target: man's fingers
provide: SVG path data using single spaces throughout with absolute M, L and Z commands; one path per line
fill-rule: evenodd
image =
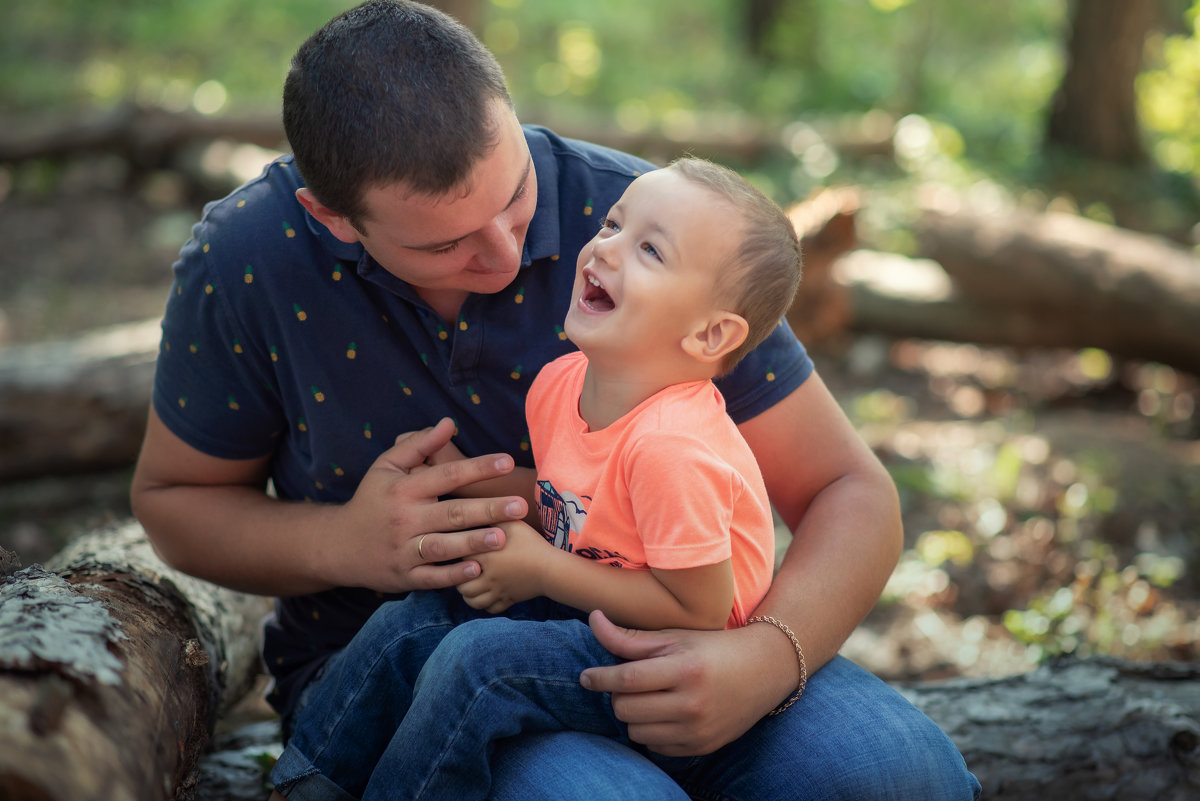
M 601 610 L 594 610 L 589 616 L 589 624 L 596 639 L 610 653 L 627 660 L 638 660 L 659 654 L 668 641 L 659 633 L 621 627 L 611 622 Z
M 381 456 L 395 467 L 406 472 L 424 463 L 427 458 L 445 446 L 453 436 L 454 424 L 450 418 L 444 418 L 432 427 L 399 435 L 391 447 Z
M 515 465 L 508 453 L 492 453 L 487 456 L 477 456 L 467 459 L 456 459 L 431 466 L 421 472 L 420 480 L 425 482 L 424 487 L 431 495 L 452 495 L 459 489 L 475 482 L 509 475 Z
M 514 497 L 469 499 L 451 499 L 426 507 L 427 517 L 422 521 L 424 530 L 454 532 L 483 527 L 499 523 L 523 518 L 527 511 L 527 504 L 522 498 Z M 432 468 L 430 472 L 439 468 Z
M 442 533 L 431 533 L 419 537 L 419 550 L 418 559 L 429 564 L 462 559 L 477 554 L 493 551 L 503 547 L 506 536 L 501 528 L 484 528 L 473 530 Z M 465 579 L 461 578 L 453 584 L 461 583 Z
M 411 570 L 409 576 L 415 589 L 439 589 L 458 585 L 479 575 L 480 565 L 472 560 L 442 565 L 419 565 Z

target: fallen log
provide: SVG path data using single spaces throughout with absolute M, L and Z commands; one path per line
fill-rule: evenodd
M 1030 673 L 999 679 L 963 679 L 898 688 L 950 736 L 983 786 L 983 797 L 997 801 L 1094 801 L 1105 798 L 1126 801 L 1183 801 L 1200 797 L 1200 665 L 1188 663 L 1136 663 L 1118 659 L 1096 658 L 1084 660 L 1064 659 L 1050 662 Z
M 258 621 L 267 608 L 266 599 L 238 594 L 180 575 L 159 563 L 136 523 L 83 536 L 54 560 L 55 571 L 0 565 L 0 639 L 0 798 L 66 801 L 98 797 L 133 800 L 174 798 L 210 801 L 257 801 L 263 797 L 265 769 L 280 747 L 278 723 L 260 722 L 231 732 L 215 752 L 201 755 L 217 716 L 243 696 L 257 671 Z M 1055 660 L 1027 674 L 995 679 L 964 679 L 901 685 L 897 688 L 947 732 L 982 783 L 987 798 L 1003 801 L 1124 799 L 1181 801 L 1200 795 L 1200 665 L 1096 658 Z
M 213 115 L 128 103 L 112 109 L 25 120 L 12 120 L 0 134 L 0 163 L 18 163 L 35 159 L 66 159 L 94 153 L 117 153 L 136 167 L 168 166 L 183 147 L 221 140 L 253 144 L 270 149 L 288 149 L 279 111 Z M 819 142 L 848 158 L 892 158 L 894 120 L 878 112 L 791 126 L 761 122 L 745 115 L 698 115 L 674 126 L 651 125 L 637 131 L 615 124 L 610 115 L 557 115 L 550 109 L 533 109 L 522 115 L 525 121 L 547 125 L 563 136 L 580 138 L 663 162 L 685 151 L 715 159 L 755 162 L 773 155 L 782 155 Z M 787 136 L 794 130 L 802 130 L 802 136 Z
M 44 475 L 84 472 L 128 465 L 135 461 L 144 431 L 160 334 L 158 320 L 100 329 L 77 339 L 0 348 L 0 481 Z
M 1179 663 L 1139 663 L 1110 658 L 1054 660 L 1029 673 L 1002 678 L 952 680 L 902 685 L 896 688 L 948 733 L 983 786 L 983 797 L 993 801 L 1094 801 L 1111 798 L 1126 801 L 1184 801 L 1200 797 L 1200 665 Z M 230 732 L 214 752 L 201 759 L 196 793 L 208 801 L 257 801 L 262 798 L 266 766 L 282 747 L 277 724 L 257 722 Z
M 258 630 L 268 600 L 223 589 L 170 570 L 157 558 L 136 522 L 82 536 L 52 560 L 50 571 L 37 565 L 15 571 L 11 563 L 0 583 L 0 797 L 14 801 L 83 801 L 100 797 L 122 801 L 193 798 L 196 762 L 211 736 L 216 719 L 227 706 L 243 696 L 258 671 Z
M 1002 344 L 1042 344 L 1073 347 L 1098 347 L 1120 355 L 1167 363 L 1197 373 L 1200 367 L 1200 258 L 1190 250 L 1165 240 L 1062 213 L 1033 214 L 1021 212 L 985 215 L 965 211 L 947 212 L 927 209 L 917 226 L 920 255 L 940 263 L 971 307 L 994 309 L 992 315 L 1009 326 L 985 342 L 1000 342 L 1005 338 L 1026 340 Z

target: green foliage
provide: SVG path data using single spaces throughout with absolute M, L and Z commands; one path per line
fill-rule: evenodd
M 881 124 L 913 115 L 932 131 L 939 172 L 929 174 L 930 160 L 898 165 L 901 176 L 920 166 L 922 179 L 977 181 L 969 170 L 946 171 L 957 161 L 985 165 L 991 172 L 1016 176 L 1036 165 L 1046 107 L 1061 76 L 1068 3 L 1064 0 L 1007 0 L 1003 3 L 962 3 L 955 0 L 789 0 L 756 45 L 747 41 L 746 4 L 724 0 L 606 0 L 481 0 L 479 34 L 501 59 L 522 115 L 529 120 L 585 111 L 634 132 L 656 127 L 681 138 L 721 126 L 733 132 L 753 118 L 785 129 L 790 122 L 882 111 Z M 328 18 L 354 4 L 352 0 L 161 0 L 48 0 L 12 5 L 0 36 L 0 113 L 108 105 L 132 99 L 178 109 L 189 106 L 211 112 L 276 104 L 288 60 L 297 45 Z M 1193 6 L 1190 29 L 1148 42 L 1148 70 L 1139 84 L 1141 110 L 1156 158 L 1164 168 L 1188 175 L 1200 169 L 1200 44 L 1194 28 L 1200 13 Z M 791 189 L 798 195 L 820 182 L 841 180 L 846 167 L 835 154 L 810 149 Z M 1092 216 L 1112 215 L 1099 205 Z
M 289 57 L 302 40 L 331 16 L 354 4 L 345 0 L 289 0 L 285 2 L 246 3 L 235 0 L 123 0 L 47 0 L 43 2 L 12 4 L 0 33 L 0 112 L 43 110 L 75 106 L 105 106 L 128 98 L 175 108 L 191 106 L 200 87 L 208 83 L 209 99 L 200 94 L 200 104 L 219 111 L 214 99 L 228 96 L 232 107 L 248 107 L 277 101 Z
M 1141 75 L 1138 84 L 1139 111 L 1146 128 L 1155 135 L 1154 156 L 1166 169 L 1182 173 L 1200 172 L 1200 104 L 1196 101 L 1200 93 L 1200 2 L 1196 2 L 1187 15 L 1190 29 L 1188 33 L 1157 37 L 1149 43 L 1148 49 L 1158 64 Z

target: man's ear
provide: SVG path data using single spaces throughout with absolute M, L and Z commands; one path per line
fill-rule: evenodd
M 684 338 L 682 346 L 687 353 L 699 361 L 709 363 L 717 362 L 736 349 L 745 341 L 748 335 L 748 324 L 742 316 L 729 312 L 722 311 L 714 314 L 700 327 Z
M 348 218 L 335 212 L 321 203 L 307 187 L 303 187 L 296 190 L 295 195 L 299 203 L 319 222 L 323 225 L 339 240 L 348 243 L 354 243 L 359 241 L 361 235 Z

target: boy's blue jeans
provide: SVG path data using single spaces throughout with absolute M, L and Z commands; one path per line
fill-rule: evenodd
M 916 799 L 978 799 L 979 787 L 952 743 L 928 718 L 877 678 L 839 656 L 810 678 L 802 700 L 781 715 L 764 718 L 740 739 L 705 757 L 663 757 L 628 741 L 604 694 L 584 690 L 577 681 L 583 668 L 618 661 L 599 646 L 579 613 L 543 599 L 515 606 L 498 619 L 473 611 L 453 591 L 419 592 L 380 608 L 345 650 L 333 657 L 291 718 L 291 738 L 271 774 L 277 788 L 292 801 L 335 799 L 440 799 L 491 798 L 497 801 L 598 801 L 602 799 Z

